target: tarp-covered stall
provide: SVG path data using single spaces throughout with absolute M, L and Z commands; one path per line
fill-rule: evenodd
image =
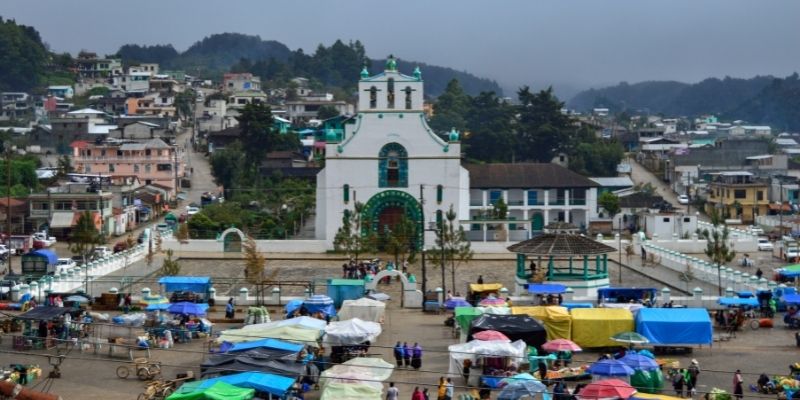
M 334 302 L 334 306 L 337 308 L 341 307 L 344 301 L 358 299 L 364 296 L 365 291 L 364 284 L 364 280 L 356 279 L 329 279 L 327 283 L 327 294 Z
M 527 346 L 524 341 L 518 340 L 514 342 L 500 341 L 486 341 L 475 340 L 465 343 L 450 345 L 448 349 L 450 353 L 450 360 L 448 374 L 457 376 L 462 374 L 463 361 L 467 359 L 472 360 L 472 365 L 476 365 L 477 357 L 483 356 L 494 357 L 509 357 L 519 365 L 524 362 Z
M 651 344 L 660 345 L 685 345 L 692 344 L 699 345 L 712 343 L 712 323 L 707 310 L 698 308 L 645 308 L 638 311 L 636 319 L 636 331 L 649 339 Z
M 221 381 L 217 381 L 210 386 L 187 392 L 178 391 L 170 395 L 166 400 L 248 400 L 253 398 L 255 393 L 255 389 L 245 388 L 241 388 Z
M 158 283 L 163 286 L 165 292 L 188 291 L 201 294 L 206 294 L 211 286 L 211 277 L 189 276 L 166 276 L 159 279 Z
M 256 328 L 246 329 L 231 329 L 222 331 L 216 342 L 220 343 L 224 342 L 235 343 L 257 340 L 261 338 L 270 338 L 300 343 L 308 346 L 319 347 L 317 342 L 321 335 L 321 331 L 297 326 L 279 326 L 279 327 L 260 329 Z
M 385 315 L 385 303 L 375 300 L 367 298 L 362 298 L 355 300 L 345 300 L 342 305 L 338 313 L 340 320 L 345 320 L 354 318 L 358 318 L 365 321 L 382 322 Z
M 516 315 L 523 314 L 530 316 L 544 323 L 548 340 L 561 339 L 571 339 L 571 317 L 568 311 L 565 307 L 555 306 L 534 306 L 532 307 L 512 307 L 511 312 Z
M 629 310 L 612 308 L 575 308 L 570 311 L 572 318 L 572 341 L 584 348 L 589 348 L 619 346 L 619 343 L 610 339 L 610 337 L 618 333 L 632 331 L 634 330 L 634 319 L 632 314 Z
M 267 393 L 277 397 L 281 397 L 285 395 L 296 381 L 295 379 L 278 375 L 258 372 L 244 372 L 215 378 L 185 383 L 175 391 L 182 394 L 198 391 L 202 391 L 213 386 L 218 382 L 223 382 L 241 388 L 249 388 L 261 393 Z
M 224 375 L 239 371 L 251 371 L 275 374 L 288 377 L 295 379 L 305 374 L 306 366 L 301 362 L 297 361 L 296 353 L 292 353 L 262 348 L 258 348 L 236 353 L 216 354 L 210 355 L 201 365 L 201 376 L 208 376 Z
M 331 346 L 345 346 L 358 345 L 367 342 L 374 342 L 381 333 L 382 329 L 379 323 L 368 321 L 364 321 L 356 318 L 344 321 L 332 322 L 325 328 L 324 344 Z
M 467 340 L 472 340 L 472 335 L 478 332 L 489 330 L 494 330 L 502 333 L 508 337 L 511 341 L 523 340 L 528 346 L 534 346 L 538 348 L 547 341 L 547 333 L 545 327 L 538 321 L 526 315 L 502 315 L 484 314 L 471 322 L 469 334 Z

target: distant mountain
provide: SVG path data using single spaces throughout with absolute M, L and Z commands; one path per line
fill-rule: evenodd
M 366 54 L 360 42 L 347 44 L 337 41 L 329 47 L 320 45 L 313 54 L 306 54 L 300 49 L 293 51 L 280 42 L 262 39 L 258 36 L 235 33 L 223 33 L 209 36 L 197 42 L 183 52 L 178 52 L 170 45 L 143 46 L 132 44 L 123 45 L 117 53 L 127 63 L 129 59 L 138 62 L 158 62 L 163 69 L 182 69 L 191 74 L 218 79 L 220 74 L 229 70 L 248 71 L 261 75 L 263 79 L 287 78 L 283 75 L 291 73 L 304 74 L 325 84 L 336 86 L 355 85 L 362 58 L 353 62 L 353 56 Z M 428 95 L 435 97 L 442 93 L 450 79 L 458 79 L 466 92 L 474 96 L 483 91 L 493 91 L 502 96 L 502 89 L 495 81 L 478 77 L 463 71 L 411 61 L 399 60 L 398 67 L 409 74 L 417 65 L 422 69 Z M 384 66 L 384 60 L 372 60 L 373 71 L 378 71 Z
M 599 89 L 586 90 L 573 97 L 568 103 L 569 108 L 587 111 L 594 107 L 606 107 L 615 112 L 627 110 L 646 110 L 652 114 L 661 114 L 673 116 L 695 116 L 703 114 L 715 114 L 727 119 L 741 119 L 753 124 L 766 124 L 780 130 L 800 130 L 800 84 L 797 73 L 785 78 L 776 78 L 772 76 L 758 76 L 748 79 L 731 78 L 727 77 L 723 79 L 711 78 L 695 84 L 689 84 L 672 81 L 652 81 L 630 84 L 624 82 L 617 85 Z

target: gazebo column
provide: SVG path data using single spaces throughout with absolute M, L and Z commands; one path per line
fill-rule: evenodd
M 554 261 L 553 256 L 549 256 L 548 259 L 548 280 L 553 280 L 554 274 Z
M 583 276 L 585 280 L 588 276 L 588 256 L 586 255 L 584 255 L 583 270 Z
M 573 258 L 571 255 L 569 258 L 569 274 L 571 275 L 573 272 Z
M 603 258 L 602 262 L 603 266 L 603 273 L 606 274 L 608 273 L 607 268 L 608 258 L 608 254 L 603 254 Z
M 601 259 L 600 255 L 596 255 L 598 256 L 595 256 L 595 274 L 599 274 L 600 272 Z
M 525 278 L 525 266 L 526 258 L 525 254 L 521 253 L 517 253 L 517 277 L 521 278 Z

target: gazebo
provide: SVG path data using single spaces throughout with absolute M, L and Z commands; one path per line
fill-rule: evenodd
M 616 249 L 581 235 L 566 233 L 546 233 L 533 238 L 513 245 L 506 249 L 517 254 L 517 269 L 516 273 L 517 293 L 522 293 L 532 277 L 531 271 L 526 271 L 527 258 L 534 257 L 538 268 L 543 268 L 546 259 L 547 271 L 545 277 L 545 281 L 556 281 L 572 288 L 575 294 L 581 296 L 596 296 L 596 288 L 609 286 L 607 265 L 609 253 L 616 251 Z M 583 262 L 576 264 L 576 259 Z

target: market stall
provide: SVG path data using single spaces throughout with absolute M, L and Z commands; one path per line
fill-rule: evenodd
M 703 345 L 712 343 L 712 324 L 707 310 L 698 308 L 646 308 L 639 311 L 636 320 L 636 331 L 649 339 L 652 344 L 659 345 Z
M 323 371 L 320 377 L 320 385 L 322 389 L 322 398 L 341 399 L 352 397 L 340 397 L 347 393 L 360 393 L 371 399 L 377 395 L 379 400 L 383 389 L 383 382 L 390 377 L 395 366 L 379 358 L 369 358 L 363 357 L 350 360 Z M 364 398 L 360 396 L 356 398 Z
M 20 322 L 22 327 L 20 336 L 13 336 L 13 349 L 18 350 L 25 350 L 47 348 L 52 348 L 58 345 L 61 341 L 65 341 L 73 338 L 80 339 L 86 336 L 85 325 L 81 323 L 71 323 L 75 316 L 71 315 L 74 310 L 62 307 L 43 307 L 39 306 L 15 317 L 16 320 Z
M 296 380 L 291 378 L 279 375 L 257 372 L 244 372 L 240 373 L 186 383 L 177 389 L 175 393 L 183 395 L 195 392 L 201 392 L 213 386 L 218 382 L 222 382 L 239 388 L 252 389 L 259 398 L 268 399 L 282 399 L 291 390 Z
M 235 343 L 251 341 L 261 338 L 270 338 L 300 343 L 304 345 L 315 347 L 319 347 L 318 341 L 321 336 L 320 330 L 316 329 L 311 329 L 300 326 L 278 326 L 270 328 L 256 328 L 248 327 L 240 329 L 231 329 L 222 331 L 217 340 L 220 344 L 224 342 Z
M 534 306 L 532 307 L 511 307 L 511 313 L 517 315 L 522 314 L 530 316 L 543 323 L 547 333 L 547 340 L 561 339 L 567 339 L 571 338 L 571 316 L 565 307 L 557 306 Z
M 296 379 L 306 374 L 306 365 L 298 354 L 285 351 L 265 348 L 254 348 L 236 353 L 212 354 L 201 364 L 201 376 L 206 377 L 212 377 L 220 375 L 227 375 L 233 372 L 246 371 L 253 371 L 280 375 Z
M 505 341 L 486 341 L 474 340 L 466 343 L 456 344 L 448 346 L 450 360 L 448 373 L 452 376 L 464 375 L 465 360 L 471 365 L 468 382 L 472 386 L 478 386 L 480 378 L 493 387 L 497 387 L 502 379 L 520 373 L 519 368 L 525 360 L 525 354 L 527 346 L 521 339 L 514 342 Z
M 363 321 L 357 318 L 351 320 L 335 322 L 330 323 L 325 329 L 325 334 L 323 340 L 324 344 L 331 348 L 331 360 L 335 363 L 343 362 L 353 358 L 365 356 L 369 351 L 370 345 L 375 341 L 382 331 L 380 324 L 369 321 Z
M 512 341 L 523 340 L 527 345 L 536 347 L 538 348 L 547 341 L 547 333 L 545 327 L 538 321 L 526 315 L 502 315 L 484 314 L 471 322 L 469 334 L 467 340 L 471 340 L 473 334 L 486 330 L 494 330 L 503 333 Z
M 345 301 L 358 299 L 365 295 L 365 284 L 363 279 L 329 279 L 327 283 L 327 296 L 333 300 L 334 307 L 338 308 L 342 306 Z
M 262 348 L 277 352 L 284 352 L 287 354 L 298 354 L 305 346 L 301 344 L 287 342 L 269 338 L 232 344 L 227 342 L 220 348 L 220 352 L 225 353 L 234 353 L 246 351 L 253 349 Z
M 634 319 L 632 313 L 625 309 L 603 308 L 575 308 L 570 311 L 572 319 L 572 341 L 584 348 L 592 348 L 617 346 L 620 344 L 610 339 L 613 335 L 621 332 L 632 331 L 634 328 Z
M 336 316 L 336 309 L 334 305 L 334 300 L 329 296 L 321 294 L 315 294 L 304 300 L 300 311 L 304 310 L 312 316 L 318 316 L 324 318 L 328 318 Z M 300 315 L 306 315 L 302 313 L 302 311 Z
M 178 391 L 167 397 L 167 400 L 246 400 L 253 399 L 256 390 L 249 388 L 241 388 L 221 381 L 217 381 L 210 386 L 187 392 Z
M 339 311 L 339 320 L 346 320 L 354 318 L 358 318 L 362 320 L 382 323 L 384 319 L 386 306 L 385 303 L 375 300 L 367 298 L 362 298 L 354 300 L 344 300 Z
M 467 301 L 473 305 L 477 305 L 481 300 L 490 296 L 491 295 L 497 296 L 500 290 L 504 286 L 500 283 L 487 283 L 483 284 L 469 284 L 468 289 L 467 297 Z
M 170 301 L 174 303 L 182 301 L 197 302 L 208 302 L 209 289 L 211 288 L 212 282 L 211 277 L 191 276 L 166 276 L 161 278 L 157 281 L 163 288 L 163 293 L 169 293 Z

